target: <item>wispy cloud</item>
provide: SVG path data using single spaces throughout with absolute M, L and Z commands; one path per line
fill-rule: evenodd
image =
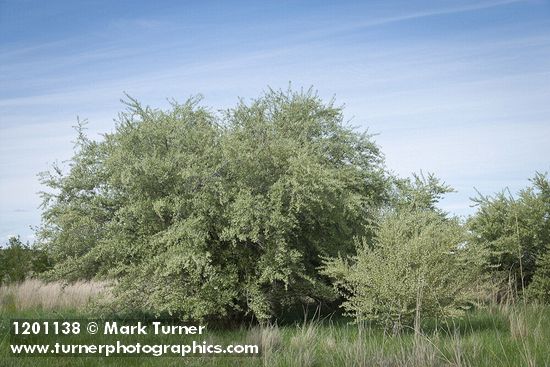
M 420 11 L 412 12 L 400 15 L 380 18 L 381 19 L 368 20 L 364 22 L 359 22 L 350 26 L 349 28 L 341 28 L 341 30 L 347 30 L 355 28 L 360 28 L 384 25 L 392 23 L 428 17 L 433 17 L 443 15 L 448 15 L 460 13 L 469 12 L 503 6 L 515 3 L 525 2 L 527 0 L 504 0 L 502 1 L 476 2 L 463 6 L 453 6 L 441 8 L 436 8 Z

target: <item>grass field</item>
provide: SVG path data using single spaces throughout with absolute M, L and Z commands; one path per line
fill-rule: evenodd
M 81 311 L 103 285 L 85 284 L 76 285 L 71 289 L 35 283 L 33 293 L 24 293 L 21 287 L 29 288 L 31 283 L 9 289 L 5 287 L 0 288 L 0 366 L 230 366 L 489 366 L 550 366 L 550 308 L 532 305 L 496 306 L 469 312 L 464 317 L 437 322 L 428 320 L 424 323 L 422 336 L 406 331 L 397 336 L 387 335 L 381 328 L 350 324 L 348 319 L 317 319 L 299 323 L 264 327 L 248 326 L 235 330 L 209 330 L 205 339 L 220 344 L 246 343 L 259 345 L 262 352 L 260 357 L 119 357 L 14 357 L 9 352 L 9 322 L 14 318 L 51 319 L 74 319 L 94 318 L 93 314 Z M 159 343 L 182 343 L 182 336 L 158 336 L 148 335 L 140 342 Z M 56 297 L 46 297 L 39 301 L 41 286 L 48 286 Z M 131 337 L 103 337 L 101 343 L 121 339 L 132 343 Z M 98 343 L 98 339 L 90 337 L 89 342 Z M 63 339 L 67 344 L 72 339 Z

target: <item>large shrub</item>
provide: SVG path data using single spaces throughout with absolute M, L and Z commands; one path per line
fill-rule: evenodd
M 268 318 L 287 305 L 331 299 L 333 291 L 318 273 L 321 257 L 353 251 L 353 236 L 366 236 L 371 212 L 385 200 L 385 179 L 380 152 L 368 135 L 355 132 L 344 124 L 341 109 L 324 103 L 315 94 L 271 91 L 249 104 L 243 102 L 219 116 L 200 106 L 197 99 L 174 105 L 169 111 L 152 110 L 130 99 L 128 110 L 121 114 L 114 132 L 105 135 L 102 141 L 90 141 L 80 130 L 76 153 L 66 174 L 59 168 L 43 176 L 43 182 L 51 189 L 44 196 L 43 224 L 39 238 L 58 261 L 54 275 L 65 278 L 109 277 L 116 280 L 114 291 L 120 307 L 172 314 L 191 319 L 240 317 L 250 313 L 261 319 Z
M 506 190 L 494 196 L 480 196 L 474 200 L 478 206 L 477 212 L 469 220 L 468 225 L 472 234 L 471 241 L 474 245 L 487 248 L 491 254 L 489 259 L 490 271 L 500 273 L 502 279 L 511 278 L 515 283 L 517 289 L 521 291 L 529 286 L 540 264 L 544 264 L 545 260 L 538 260 L 550 245 L 550 184 L 546 175 L 538 174 L 531 180 L 532 185 L 520 191 L 516 199 Z
M 357 255 L 351 258 L 340 257 L 327 260 L 322 271 L 333 279 L 346 299 L 342 306 L 359 321 L 364 320 L 374 321 L 398 331 L 404 325 L 411 325 L 422 317 L 439 317 L 457 314 L 469 303 L 473 284 L 483 258 L 472 253 L 472 249 L 465 244 L 465 231 L 456 219 L 449 219 L 435 211 L 423 209 L 403 209 L 389 212 L 381 219 L 373 241 L 364 240 L 357 243 Z

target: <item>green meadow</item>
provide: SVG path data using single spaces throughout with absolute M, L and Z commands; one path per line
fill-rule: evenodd
M 58 340 L 66 344 L 81 342 L 85 340 L 90 343 L 136 342 L 155 344 L 177 344 L 194 339 L 198 341 L 206 340 L 225 345 L 238 343 L 258 345 L 261 351 L 259 356 L 168 357 L 126 356 L 97 357 L 55 356 L 48 357 L 28 356 L 15 356 L 10 353 L 10 320 L 15 319 L 61 320 L 94 319 L 97 315 L 69 307 L 67 298 L 64 305 L 48 304 L 44 308 L 36 298 L 28 308 L 16 299 L 13 285 L 10 290 L 3 286 L 0 316 L 0 366 L 191 366 L 488 366 L 550 366 L 550 356 L 548 344 L 550 340 L 550 307 L 524 304 L 493 306 L 470 311 L 459 317 L 436 321 L 427 319 L 423 322 L 421 334 L 415 334 L 414 330 L 406 330 L 394 336 L 375 325 L 352 323 L 350 319 L 339 316 L 306 316 L 301 320 L 286 320 L 277 325 L 251 325 L 224 329 L 211 324 L 203 336 L 188 337 L 175 335 L 117 336 L 88 336 L 83 339 L 66 336 L 50 340 L 54 342 Z M 82 301 L 86 295 L 73 290 L 74 303 L 82 310 Z M 27 296 L 27 302 L 32 302 L 32 296 Z

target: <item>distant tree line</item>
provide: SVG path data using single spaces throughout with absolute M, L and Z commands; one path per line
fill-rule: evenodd
M 183 104 L 173 103 L 167 111 L 148 108 L 128 96 L 126 111 L 120 114 L 114 131 L 97 141 L 86 136 L 83 124 L 79 124 L 74 156 L 66 168 L 55 167 L 41 176 L 44 185 L 42 226 L 38 232 L 37 245 L 56 266 L 44 273 L 47 278 L 69 280 L 98 278 L 113 280 L 114 308 L 121 311 L 136 310 L 196 320 L 271 320 L 286 310 L 307 305 L 340 305 L 358 320 L 373 320 L 394 328 L 418 322 L 420 317 L 453 315 L 475 305 L 482 282 L 491 282 L 503 290 L 513 284 L 515 294 L 534 301 L 550 302 L 550 193 L 547 175 L 537 174 L 529 187 L 520 192 L 517 199 L 505 192 L 492 197 L 479 196 L 477 213 L 464 222 L 437 208 L 437 201 L 452 189 L 432 175 L 416 175 L 405 179 L 396 177 L 386 169 L 381 151 L 369 135 L 347 126 L 341 108 L 325 102 L 311 91 L 269 91 L 259 98 L 216 114 L 193 97 Z
M 52 261 L 44 250 L 33 247 L 28 244 L 24 244 L 19 237 L 14 236 L 9 238 L 4 247 L 0 247 L 0 283 L 18 282 L 30 277 L 36 276 L 52 268 Z

